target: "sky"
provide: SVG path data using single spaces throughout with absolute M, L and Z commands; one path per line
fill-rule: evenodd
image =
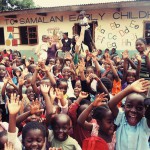
M 36 6 L 47 7 L 53 7 L 58 6 L 59 3 L 59 6 L 74 5 L 83 4 L 88 3 L 86 4 L 95 3 L 103 3 L 112 2 L 127 1 L 135 1 L 133 0 L 33 0 Z

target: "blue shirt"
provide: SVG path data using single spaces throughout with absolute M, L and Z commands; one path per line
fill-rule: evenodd
M 116 126 L 117 124 L 116 139 L 117 143 L 116 144 L 116 150 L 150 150 L 148 141 L 150 134 L 150 128 L 148 127 L 146 118 L 144 116 L 141 120 L 136 126 L 130 126 L 127 121 L 124 112 L 119 111 L 118 115 L 115 121 Z

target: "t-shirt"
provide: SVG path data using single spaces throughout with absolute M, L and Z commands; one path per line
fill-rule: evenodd
M 52 143 L 51 144 L 51 147 L 61 148 L 60 147 L 64 150 L 81 150 L 81 148 L 76 140 L 69 136 L 68 137 L 65 141 L 61 141 L 63 142 L 57 140 L 57 139 L 54 138 L 54 135 L 52 130 L 48 130 L 49 133 L 48 138 L 48 142 Z
M 115 120 L 115 124 L 117 125 L 116 138 L 116 150 L 150 150 L 148 141 L 150 134 L 150 128 L 148 127 L 146 118 L 144 116 L 141 120 L 136 126 L 130 126 L 127 121 L 125 116 L 125 112 L 120 110 L 119 111 L 119 112 L 116 119 Z

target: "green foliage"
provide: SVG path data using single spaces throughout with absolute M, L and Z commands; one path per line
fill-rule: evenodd
M 35 6 L 33 0 L 8 0 L 8 3 L 13 7 L 8 7 L 6 3 L 7 0 L 0 0 L 0 10 L 6 11 L 7 10 L 23 9 L 28 8 L 34 8 Z

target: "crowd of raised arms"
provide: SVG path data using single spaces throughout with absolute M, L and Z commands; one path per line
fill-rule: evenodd
M 125 49 L 119 56 L 115 49 L 110 50 L 108 49 L 102 50 L 93 48 L 92 50 L 83 42 L 86 35 L 86 26 L 82 25 L 80 35 L 75 35 L 71 40 L 65 32 L 62 39 L 56 35 L 51 36 L 43 35 L 42 40 L 35 52 L 38 58 L 37 62 L 33 57 L 21 56 L 20 52 L 15 50 L 5 50 L 1 52 L 0 59 L 0 136 L 0 150 L 150 150 L 150 61 L 150 49 L 147 45 L 145 39 L 139 37 L 135 42 L 136 53 L 131 57 L 129 52 Z

